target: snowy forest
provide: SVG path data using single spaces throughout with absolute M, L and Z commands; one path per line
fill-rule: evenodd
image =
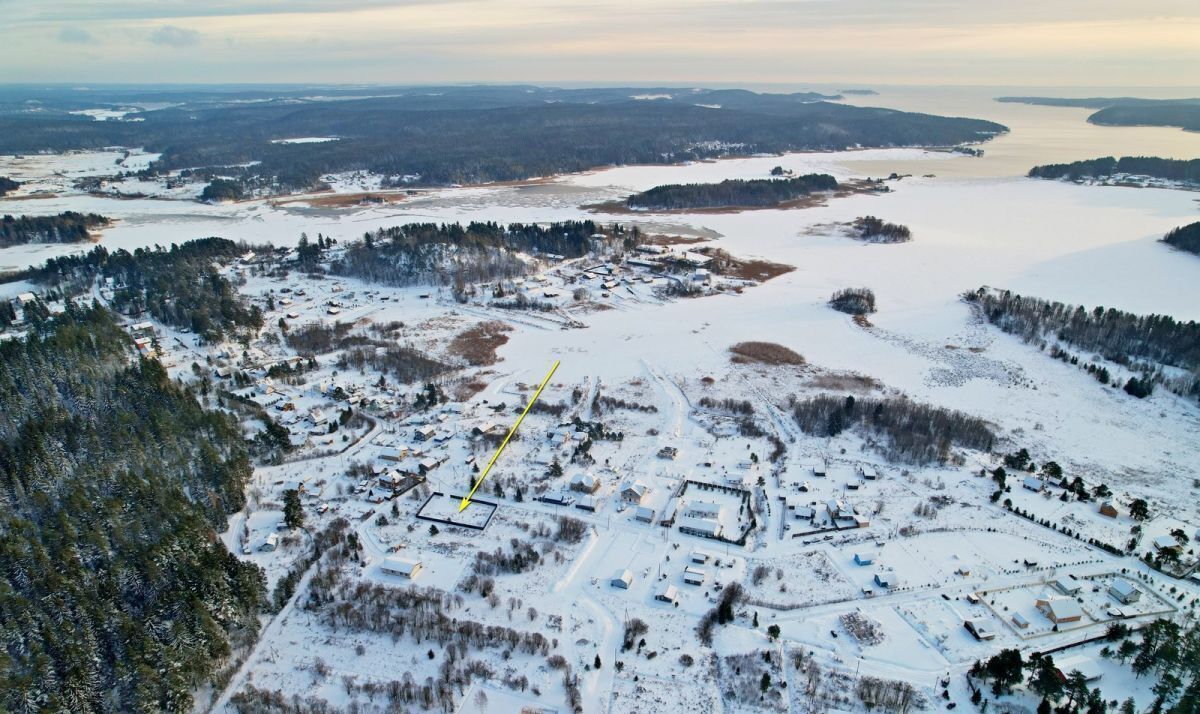
M 40 334 L 0 344 L 0 406 L 7 418 L 0 424 L 0 467 L 4 516 L 0 530 L 0 624 L 4 644 L 0 664 L 0 708 L 7 711 L 138 712 L 191 712 L 193 689 L 213 679 L 232 646 L 254 638 L 266 589 L 258 567 L 237 560 L 213 534 L 243 502 L 243 487 L 252 472 L 236 423 L 226 415 L 203 410 L 189 392 L 172 382 L 157 361 L 131 362 L 131 340 L 103 308 L 71 308 Z
M 874 292 L 868 288 L 847 288 L 836 291 L 830 298 L 829 305 L 838 311 L 853 315 L 866 315 L 876 311 L 876 300 Z
M 1196 222 L 1174 229 L 1166 234 L 1162 240 L 1166 243 L 1178 249 L 1200 255 L 1200 222 Z
M 848 429 L 854 429 L 866 437 L 882 437 L 886 442 L 878 447 L 889 459 L 912 464 L 946 463 L 952 459 L 951 448 L 955 446 L 986 452 L 991 450 L 995 436 L 990 426 L 982 420 L 960 412 L 917 403 L 905 398 L 872 399 L 849 396 L 843 398 L 826 394 L 792 404 L 792 412 L 797 423 L 805 433 L 821 436 L 835 436 Z
M 867 215 L 856 219 L 852 224 L 854 236 L 860 240 L 872 243 L 896 243 L 909 241 L 912 237 L 910 229 L 904 225 L 887 222 L 874 216 Z
M 68 211 L 52 216 L 20 216 L 4 215 L 0 220 L 0 248 L 8 247 L 28 243 L 63 243 L 86 242 L 92 238 L 91 229 L 109 224 L 109 218 L 96 214 L 84 214 Z
M 349 245 L 342 256 L 331 264 L 331 272 L 392 285 L 456 285 L 510 279 L 524 275 L 530 267 L 519 254 L 538 254 L 577 258 L 605 248 L 630 248 L 639 241 L 640 231 L 615 224 L 607 227 L 589 220 L 563 222 L 544 225 L 515 223 L 506 226 L 493 222 L 473 222 L 465 226 L 458 224 L 408 224 L 366 233 L 362 241 Z
M 752 207 L 771 207 L 806 196 L 815 192 L 836 190 L 838 186 L 836 179 L 829 174 L 809 174 L 792 178 L 774 179 L 729 179 L 716 183 L 673 184 L 661 185 L 630 196 L 626 199 L 627 206 L 635 209 L 668 210 L 698 208 Z
M 287 101 L 285 88 L 255 95 L 256 103 L 183 90 L 138 93 L 173 106 L 137 113 L 137 121 L 101 122 L 69 113 L 79 101 L 67 90 L 40 92 L 41 111 L 35 116 L 0 101 L 0 153 L 26 153 L 136 145 L 162 154 L 143 175 L 200 167 L 228 167 L 220 173 L 248 185 L 270 185 L 277 191 L 314 189 L 328 172 L 364 170 L 383 175 L 392 186 L 464 184 L 523 179 L 622 164 L 665 164 L 724 156 L 862 147 L 953 145 L 984 140 L 1006 130 L 1002 125 L 986 121 L 835 104 L 810 93 L 772 94 L 733 90 L 662 89 L 673 98 L 650 102 L 633 100 L 627 88 L 562 89 L 522 86 L 397 88 L 390 96 L 359 98 L 354 101 Z M 272 143 L 288 136 L 336 137 L 337 141 L 303 144 Z M 105 92 L 91 91 L 88 101 L 104 101 Z M 120 101 L 128 104 L 130 92 L 123 92 Z M 720 108 L 696 106 L 701 101 Z
M 1113 362 L 1143 374 L 1142 380 L 1164 385 L 1170 390 L 1183 395 L 1200 396 L 1200 323 L 1179 321 L 1167 315 L 1137 315 L 1110 308 L 1097 307 L 1089 311 L 1084 307 L 1018 295 L 1012 292 L 981 288 L 963 295 L 966 301 L 978 307 L 987 320 L 1006 332 L 1017 335 L 1026 341 L 1044 347 L 1055 340 L 1082 350 L 1098 354 Z M 1164 370 L 1163 366 L 1176 368 L 1183 373 L 1173 375 Z
M 1077 180 L 1085 178 L 1102 178 L 1120 174 L 1143 175 L 1161 179 L 1193 183 L 1200 182 L 1200 159 L 1183 160 L 1152 157 L 1122 157 L 1118 159 L 1111 156 L 1062 164 L 1039 165 L 1029 170 L 1029 176 L 1035 178 L 1055 179 L 1066 178 Z
M 122 249 L 110 252 L 101 245 L 86 254 L 50 258 L 43 267 L 30 271 L 28 277 L 35 282 L 57 288 L 68 294 L 78 294 L 87 291 L 98 277 L 112 278 L 114 286 L 112 304 L 123 314 L 136 315 L 146 312 L 172 326 L 190 329 L 210 341 L 238 328 L 256 330 L 262 326 L 261 310 L 256 306 L 248 306 L 230 282 L 215 271 L 213 261 L 230 261 L 245 251 L 246 247 L 223 238 L 207 238 L 187 242 L 170 248 L 140 248 L 131 253 Z

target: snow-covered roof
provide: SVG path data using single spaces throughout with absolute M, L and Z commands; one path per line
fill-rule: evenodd
M 1055 666 L 1064 676 L 1068 675 L 1073 671 L 1078 671 L 1083 674 L 1086 680 L 1090 682 L 1101 678 L 1102 674 L 1102 670 L 1096 661 L 1089 657 L 1082 655 L 1072 655 L 1055 661 Z
M 1180 546 L 1177 540 L 1173 536 L 1167 535 L 1161 535 L 1153 539 L 1153 544 L 1156 549 L 1164 550 L 1165 549 L 1178 549 Z
M 1116 579 L 1110 584 L 1109 589 L 1112 593 L 1125 598 L 1138 590 L 1130 581 L 1119 578 Z
M 1044 612 L 1054 620 L 1059 621 L 1067 619 L 1077 619 L 1083 616 L 1082 609 L 1079 604 L 1074 598 L 1068 597 L 1056 597 L 1052 596 L 1044 599 L 1041 606 Z
M 721 532 L 721 525 L 718 521 L 708 518 L 700 518 L 685 516 L 676 521 L 681 530 L 713 537 L 719 536 Z
M 421 561 L 409 559 L 396 556 L 389 556 L 383 560 L 382 569 L 391 573 L 395 573 L 410 577 L 421 567 Z

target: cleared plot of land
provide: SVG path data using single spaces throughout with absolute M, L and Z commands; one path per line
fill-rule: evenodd
M 417 513 L 418 518 L 432 521 L 482 530 L 489 522 L 497 507 L 494 503 L 472 499 L 468 506 L 460 512 L 459 508 L 464 494 L 446 494 L 435 491 Z

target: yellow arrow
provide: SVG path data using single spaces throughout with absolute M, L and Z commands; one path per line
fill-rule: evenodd
M 519 417 L 510 429 L 495 453 L 491 458 L 478 480 L 474 484 L 469 493 L 461 500 L 459 512 L 463 511 L 471 502 L 471 498 L 489 473 L 497 459 L 504 450 L 512 437 L 533 405 L 539 397 L 544 388 L 558 368 L 560 361 L 556 360 Z

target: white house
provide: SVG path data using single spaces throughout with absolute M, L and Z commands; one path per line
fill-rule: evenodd
M 699 586 L 704 584 L 707 578 L 707 571 L 701 568 L 687 566 L 684 571 L 683 576 L 683 580 L 686 584 Z
M 1045 482 L 1041 479 L 1035 476 L 1025 476 L 1022 482 L 1022 486 L 1026 489 L 1036 492 L 1041 492 L 1045 487 Z

